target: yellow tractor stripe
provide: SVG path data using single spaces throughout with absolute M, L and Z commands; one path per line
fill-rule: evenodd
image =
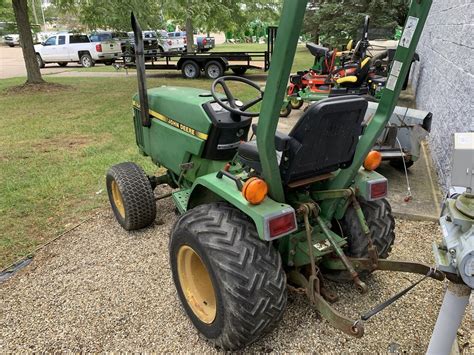
M 158 119 L 163 122 L 181 130 L 187 133 L 197 137 L 203 140 L 207 140 L 208 139 L 208 135 L 204 133 L 198 131 L 192 128 L 187 126 L 157 112 L 150 109 L 149 110 L 149 114 L 153 117 Z M 136 109 L 140 110 L 140 106 L 138 102 L 133 101 L 133 105 Z

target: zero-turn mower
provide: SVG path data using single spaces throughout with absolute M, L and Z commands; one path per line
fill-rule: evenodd
M 134 163 L 122 163 L 109 168 L 106 181 L 111 206 L 120 225 L 128 231 L 152 225 L 156 215 L 154 187 L 165 183 L 174 188 L 171 195 L 180 216 L 172 230 L 169 241 L 169 255 L 173 280 L 185 312 L 199 332 L 216 345 L 225 349 L 239 349 L 255 341 L 275 327 L 285 311 L 288 289 L 296 289 L 306 294 L 310 305 L 327 321 L 342 332 L 360 338 L 364 333 L 364 321 L 395 300 L 399 295 L 357 319 L 352 319 L 336 311 L 331 305 L 338 297 L 327 288 L 327 278 L 351 282 L 362 295 L 369 290 L 363 279 L 376 269 L 417 273 L 439 280 L 444 279 L 444 274 L 420 263 L 386 260 L 394 241 L 395 222 L 387 199 L 387 179 L 374 171 L 381 159 L 380 154 L 370 150 L 391 115 L 405 76 L 430 8 L 431 0 L 414 0 L 409 11 L 407 26 L 395 56 L 397 70 L 392 69 L 390 76 L 396 79 L 394 86 L 385 91 L 374 117 L 365 128 L 362 123 L 367 107 L 366 99 L 356 96 L 343 96 L 322 100 L 306 111 L 288 135 L 276 131 L 279 116 L 307 2 L 303 0 L 285 1 L 265 93 L 256 83 L 241 77 L 221 77 L 214 81 L 210 90 L 166 86 L 146 90 L 141 29 L 133 14 L 132 21 L 137 47 L 136 58 L 139 89 L 133 100 L 133 122 L 139 151 L 167 172 L 159 176 L 148 176 Z M 231 81 L 247 85 L 255 91 L 255 98 L 243 104 L 233 95 Z M 261 101 L 261 112 L 254 112 L 250 109 Z M 256 140 L 247 141 L 250 129 L 256 136 Z M 252 118 L 259 116 L 258 125 L 252 125 Z
M 387 77 L 396 50 L 373 45 L 368 40 L 370 17 L 365 16 L 362 32 L 362 37 L 352 49 L 354 41 L 350 40 L 346 47 L 346 51 L 338 52 L 336 48 L 332 50 L 313 43 L 307 43 L 306 46 L 315 59 L 312 67 L 308 70 L 300 71 L 290 76 L 290 81 L 287 91 L 287 97 L 283 104 L 280 116 L 285 118 L 290 114 L 292 109 L 300 109 L 305 102 L 310 103 L 329 97 L 345 95 L 362 95 L 369 101 L 376 102 L 380 100 L 384 88 L 387 82 Z M 407 88 L 408 74 L 403 85 L 403 90 Z M 415 52 L 413 60 L 420 60 Z M 377 54 L 371 51 L 379 47 Z

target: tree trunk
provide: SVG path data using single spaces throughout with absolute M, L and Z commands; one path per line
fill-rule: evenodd
M 30 23 L 29 21 L 28 12 L 27 0 L 13 0 L 12 3 L 19 34 L 23 55 L 27 72 L 27 84 L 37 84 L 44 83 L 40 71 L 36 58 L 34 49 Z
M 192 20 L 189 16 L 186 20 L 186 27 L 185 25 L 186 30 L 187 50 L 188 54 L 189 53 L 193 52 L 194 41 L 193 26 Z

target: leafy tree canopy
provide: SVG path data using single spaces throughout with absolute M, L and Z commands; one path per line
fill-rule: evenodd
M 157 29 L 162 27 L 162 19 L 160 9 L 159 2 L 155 0 L 116 0 L 112 1 L 94 0 L 54 0 L 54 4 L 63 14 L 74 15 L 78 17 L 79 22 L 89 30 L 101 29 L 130 30 L 130 12 L 133 11 L 136 15 L 144 29 Z
M 304 22 L 304 32 L 310 36 L 315 41 L 320 41 L 325 44 L 333 46 L 339 46 L 345 44 L 349 39 L 360 40 L 362 26 L 366 15 L 370 16 L 369 38 L 372 33 L 376 38 L 378 34 L 393 35 L 398 25 L 403 25 L 407 14 L 409 4 L 409 0 L 317 0 L 311 0 Z

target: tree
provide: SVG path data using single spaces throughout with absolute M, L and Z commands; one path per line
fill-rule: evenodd
M 107 29 L 127 31 L 131 31 L 130 16 L 131 11 L 134 12 L 143 29 L 156 29 L 161 28 L 163 24 L 160 14 L 160 7 L 157 0 L 116 0 L 112 1 L 94 0 L 54 0 L 53 3 L 61 12 L 70 15 L 75 15 L 83 26 L 90 30 Z
M 267 22 L 268 21 L 275 21 L 279 16 L 282 0 L 243 0 L 239 1 L 227 0 L 162 0 L 162 5 L 167 16 L 187 25 L 186 30 L 188 47 L 188 51 L 193 51 L 189 43 L 194 43 L 193 35 L 192 31 L 196 28 L 204 29 L 206 32 L 215 31 L 234 31 L 238 29 L 246 29 L 255 21 Z
M 44 83 L 40 71 L 36 58 L 33 42 L 32 33 L 29 18 L 27 0 L 13 0 L 12 3 L 15 17 L 18 28 L 21 45 L 27 73 L 27 79 L 26 84 L 40 84 Z
M 0 0 L 0 20 L 7 22 L 15 21 L 14 20 L 14 15 L 11 0 Z
M 347 43 L 348 39 L 359 39 L 361 35 L 361 30 L 364 20 L 365 15 L 370 15 L 370 25 L 369 34 L 374 34 L 376 29 L 386 34 L 393 34 L 397 25 L 403 25 L 408 11 L 409 0 L 318 0 L 310 0 L 310 5 L 304 21 L 304 32 L 311 36 L 313 41 L 317 42 L 322 41 L 324 45 L 337 46 Z

